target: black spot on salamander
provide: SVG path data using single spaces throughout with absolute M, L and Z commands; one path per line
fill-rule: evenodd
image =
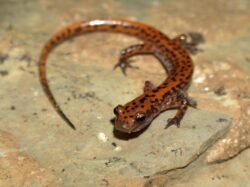
M 169 96 L 171 94 L 168 92 L 163 95 L 163 99 Z
M 141 33 L 145 33 L 145 30 L 143 29 L 139 29 L 140 34 Z
M 80 28 L 82 27 L 78 27 L 74 29 L 75 33 L 80 33 L 82 29 Z
M 176 87 L 180 89 L 182 88 L 182 84 L 178 84 Z
M 165 52 L 168 53 L 170 53 L 170 50 L 167 48 L 165 48 Z
M 176 78 L 174 77 L 171 78 L 172 81 L 176 81 Z
M 160 43 L 160 39 L 158 37 L 155 41 L 155 42 Z M 159 45 L 160 48 L 164 49 L 166 47 L 163 45 Z
M 55 38 L 59 41 L 61 40 L 61 36 L 59 35 Z
M 152 91 L 154 92 L 152 93 L 156 93 L 162 88 L 158 87 Z
M 174 65 L 176 68 L 180 67 L 180 64 L 177 62 L 176 61 Z
M 67 34 L 71 34 L 71 29 L 69 28 L 67 28 Z
M 151 102 L 155 103 L 158 103 L 159 101 L 159 99 L 157 98 L 153 101 Z
M 162 83 L 159 87 L 159 89 L 162 89 L 167 87 L 163 84 Z
M 171 90 L 173 93 L 177 91 L 177 87 L 173 87 Z
M 128 116 L 131 118 L 133 118 L 133 115 Z
M 153 39 L 157 38 L 157 35 L 155 33 L 153 36 L 152 34 L 152 39 Z
M 52 39 L 50 42 L 52 46 L 56 44 L 56 43 L 57 42 Z
M 110 28 L 112 29 L 114 29 L 118 26 L 116 25 L 111 25 Z
M 146 98 L 145 97 L 139 100 L 140 103 L 144 103 L 144 102 Z
M 176 58 L 176 56 L 174 52 L 175 51 L 170 50 L 169 53 L 173 56 L 171 57 Z
M 163 85 L 166 86 L 169 84 L 166 82 L 164 82 Z
M 145 34 L 147 37 L 151 37 L 151 34 L 146 32 Z
M 64 31 L 61 35 L 62 38 L 65 38 L 66 34 Z
M 180 73 L 180 76 L 184 77 L 186 75 L 184 73 Z
M 182 67 L 180 71 L 183 72 L 187 71 L 186 70 L 186 67 Z
M 146 106 L 142 105 L 139 107 L 143 108 Z

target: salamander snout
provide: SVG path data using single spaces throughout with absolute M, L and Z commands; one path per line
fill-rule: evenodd
M 115 128 L 116 130 L 128 133 L 136 132 L 139 131 L 145 127 L 150 123 L 152 119 L 148 116 L 146 112 L 142 111 L 139 111 L 135 109 L 133 110 L 126 110 L 126 107 L 122 106 L 123 105 L 118 105 L 118 106 L 114 108 L 114 114 L 116 115 L 115 124 Z

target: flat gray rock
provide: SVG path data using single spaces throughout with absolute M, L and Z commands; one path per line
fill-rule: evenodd
M 174 116 L 176 111 L 167 111 L 158 116 L 149 127 L 143 133 L 130 136 L 126 134 L 114 133 L 110 120 L 113 116 L 112 112 L 113 106 L 119 103 L 124 103 L 134 97 L 132 93 L 127 90 L 130 85 L 119 71 L 111 72 L 112 71 L 93 65 L 92 67 L 77 64 L 78 69 L 75 69 L 73 64 L 74 73 L 80 75 L 81 78 L 76 79 L 71 75 L 65 79 L 55 74 L 56 79 L 52 78 L 52 83 L 55 94 L 59 101 L 66 100 L 68 89 L 63 88 L 62 85 L 70 85 L 70 90 L 78 90 L 68 93 L 70 98 L 73 95 L 73 100 L 67 103 L 68 108 L 62 105 L 68 115 L 71 116 L 77 127 L 77 131 L 68 133 L 67 143 L 60 141 L 65 138 L 63 134 L 58 134 L 58 140 L 49 146 L 55 145 L 60 150 L 68 149 L 66 152 L 62 151 L 53 154 L 56 160 L 61 159 L 60 164 L 64 169 L 63 183 L 71 185 L 73 181 L 86 186 L 97 186 L 105 181 L 114 180 L 128 179 L 132 177 L 145 177 L 177 168 L 185 166 L 206 150 L 212 144 L 219 138 L 226 133 L 230 125 L 231 119 L 224 114 L 189 108 L 189 109 L 179 128 L 172 126 L 167 129 L 164 129 L 167 119 Z M 61 121 L 62 128 L 67 132 L 72 131 Z M 75 142 L 71 142 L 68 138 L 72 136 Z
M 114 134 L 112 125 L 110 121 L 114 116 L 112 111 L 114 106 L 120 103 L 123 104 L 136 96 L 129 78 L 125 78 L 119 71 L 112 71 L 111 68 L 106 68 L 95 65 L 91 66 L 77 63 L 68 64 L 63 62 L 55 66 L 52 61 L 48 68 L 49 79 L 54 95 L 65 112 L 76 125 L 77 130 L 73 131 L 61 120 L 50 105 L 33 74 L 20 74 L 20 70 L 13 68 L 9 76 L 4 79 L 8 81 L 11 76 L 19 76 L 20 81 L 27 84 L 19 84 L 19 81 L 7 86 L 2 93 L 3 100 L 2 107 L 7 113 L 3 112 L 1 128 L 10 131 L 21 140 L 21 146 L 32 156 L 38 160 L 46 168 L 51 169 L 59 178 L 65 186 L 100 186 L 109 182 L 125 180 L 145 177 L 159 173 L 163 173 L 169 170 L 185 166 L 189 163 L 226 132 L 231 121 L 229 117 L 220 113 L 214 113 L 198 109 L 189 109 L 182 122 L 180 129 L 174 126 L 164 129 L 167 119 L 173 116 L 176 111 L 167 111 L 158 116 L 144 132 L 133 138 L 119 134 Z M 6 67 L 11 67 L 14 63 L 10 57 Z M 9 90 L 19 90 L 19 92 L 4 92 Z M 22 100 L 19 99 L 20 94 L 22 94 Z M 7 85 L 2 83 L 3 88 Z
M 180 128 L 172 127 L 164 131 L 164 125 L 167 118 L 171 116 L 172 113 L 165 113 L 159 116 L 146 131 L 136 138 L 126 141 L 115 138 L 112 133 L 112 126 L 108 127 L 102 132 L 109 138 L 105 143 L 97 139 L 98 129 L 95 136 L 83 138 L 80 140 L 86 144 L 78 150 L 76 155 L 73 156 L 72 162 L 67 165 L 66 170 L 72 171 L 67 176 L 63 176 L 68 180 L 81 181 L 81 184 L 98 186 L 103 179 L 107 180 L 120 180 L 124 178 L 144 177 L 149 175 L 153 175 L 157 173 L 163 173 L 169 170 L 185 166 L 189 163 L 197 156 L 203 152 L 216 140 L 227 131 L 230 121 L 228 117 L 222 114 L 215 113 L 199 110 L 190 109 Z M 116 147 L 112 146 L 115 142 Z M 77 154 L 81 157 L 77 158 Z M 76 172 L 79 176 L 75 176 Z M 64 144 L 61 145 L 63 148 Z
M 249 186 L 250 173 L 245 169 L 249 167 L 250 153 L 250 149 L 244 151 L 238 156 L 233 159 L 229 160 L 229 161 L 218 164 L 210 164 L 208 165 L 204 164 L 205 155 L 203 155 L 192 164 L 191 166 L 176 172 L 170 173 L 165 176 L 166 181 L 159 185 L 160 181 L 156 179 L 153 183 L 144 186 L 160 186 L 169 187 L 173 186 L 178 187 L 194 186 L 211 187 L 216 187 L 227 186 L 231 187 L 238 186 Z M 238 177 L 234 177 L 237 170 L 237 173 L 242 173 Z M 242 160 L 246 160 L 246 162 L 242 162 Z

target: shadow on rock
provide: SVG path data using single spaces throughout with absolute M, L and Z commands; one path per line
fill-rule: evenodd
M 138 132 L 131 133 L 131 134 L 119 131 L 114 128 L 113 131 L 114 136 L 119 139 L 123 140 L 127 140 L 136 138 L 141 135 L 144 131 L 146 131 L 149 126 L 146 127 L 140 131 Z M 111 123 L 114 127 L 115 118 L 114 118 L 110 120 Z

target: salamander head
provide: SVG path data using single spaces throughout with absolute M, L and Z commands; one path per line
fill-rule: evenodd
M 153 111 L 151 105 L 150 101 L 146 100 L 145 97 L 141 96 L 123 106 L 122 105 L 118 105 L 118 106 L 114 108 L 114 114 L 116 115 L 115 124 L 115 128 L 116 130 L 128 133 L 136 132 L 141 130 L 150 124 L 154 117 L 155 117 L 155 112 L 157 111 Z

